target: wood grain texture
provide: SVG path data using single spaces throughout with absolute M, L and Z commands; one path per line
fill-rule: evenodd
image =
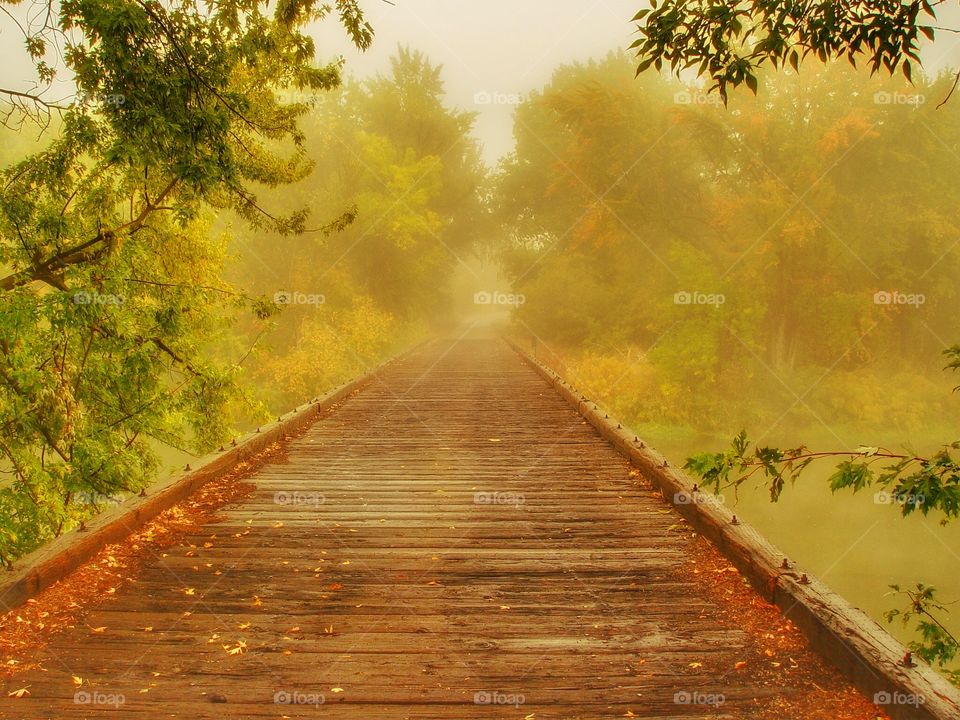
M 902 662 L 908 649 L 862 611 L 852 605 L 811 574 L 806 573 L 748 524 L 737 521 L 729 508 L 710 502 L 710 493 L 700 493 L 695 481 L 598 407 L 547 366 L 532 357 L 516 344 L 510 344 L 524 360 L 557 390 L 562 397 L 668 498 L 680 498 L 673 506 L 742 572 L 769 602 L 773 603 L 804 632 L 813 647 L 870 698 L 880 694 L 890 697 L 923 698 L 922 704 L 893 704 L 884 708 L 891 717 L 900 720 L 960 720 L 960 691 L 921 660 L 907 667 Z
M 286 444 L 286 454 L 245 478 L 256 490 L 182 545 L 146 562 L 137 577 L 45 649 L 42 667 L 8 679 L 0 704 L 0 717 L 18 720 L 103 717 L 162 718 L 525 718 L 566 720 L 608 718 L 812 718 L 830 716 L 783 712 L 783 703 L 814 691 L 839 688 L 845 684 L 804 650 L 775 670 L 738 669 L 744 656 L 753 658 L 766 639 L 712 593 L 707 580 L 685 571 L 698 542 L 673 508 L 639 482 L 636 471 L 512 349 L 498 340 L 432 341 L 375 374 L 362 390 Z M 5 695 L 23 686 L 31 694 L 16 700 Z
M 118 543 L 151 520 L 191 495 L 205 484 L 230 472 L 243 463 L 250 462 L 272 445 L 312 424 L 322 414 L 364 386 L 374 377 L 375 371 L 335 388 L 325 395 L 314 399 L 257 430 L 235 440 L 234 444 L 199 459 L 183 471 L 157 481 L 140 496 L 131 497 L 95 517 L 83 527 L 69 532 L 18 560 L 13 567 L 0 575 L 0 613 L 12 610 L 68 575 L 109 544 Z

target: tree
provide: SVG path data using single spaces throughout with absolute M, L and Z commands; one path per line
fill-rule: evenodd
M 287 236 L 305 229 L 308 215 L 300 208 L 280 217 L 259 204 L 255 188 L 292 182 L 310 170 L 298 122 L 307 104 L 278 101 L 276 89 L 325 91 L 339 86 L 341 63 L 314 67 L 315 46 L 303 26 L 334 12 L 334 8 L 311 1 L 282 0 L 271 14 L 259 0 L 160 3 L 155 0 L 64 0 L 57 13 L 52 3 L 40 27 L 23 26 L 27 51 L 36 64 L 39 87 L 29 94 L 0 88 L 9 103 L 5 117 L 8 127 L 36 121 L 50 134 L 47 146 L 3 170 L 0 202 L 0 470 L 0 560 L 8 561 L 68 527 L 115 493 L 143 488 L 156 468 L 155 442 L 201 452 L 228 437 L 228 407 L 239 398 L 236 360 L 214 361 L 204 351 L 232 312 L 244 306 L 269 315 L 269 305 L 244 296 L 221 279 L 226 239 L 211 232 L 212 215 L 229 207 L 253 226 Z M 373 36 L 354 0 L 336 0 L 335 10 L 352 41 L 364 49 Z M 57 72 L 69 72 L 77 93 L 71 102 L 49 100 Z M 62 66 L 47 64 L 61 50 Z
M 652 66 L 659 70 L 666 64 L 674 71 L 693 69 L 700 76 L 707 76 L 726 103 L 728 88 L 744 84 L 756 94 L 759 84 L 757 71 L 767 63 L 774 69 L 791 67 L 798 72 L 801 62 L 811 55 L 823 63 L 843 57 L 852 65 L 864 59 L 872 74 L 882 71 L 892 74 L 899 68 L 907 80 L 912 82 L 922 36 L 933 42 L 937 30 L 956 31 L 934 25 L 936 4 L 925 0 L 892 3 L 881 0 L 861 2 L 754 0 L 744 3 L 731 0 L 652 0 L 652 8 L 639 11 L 635 17 L 640 37 L 632 46 L 639 59 L 638 74 Z M 787 481 L 795 481 L 811 463 L 823 460 L 839 461 L 830 480 L 831 489 L 860 491 L 871 487 L 890 494 L 904 514 L 941 512 L 945 523 L 960 517 L 960 464 L 955 456 L 960 444 L 954 440 L 929 457 L 866 446 L 851 450 L 811 451 L 804 446 L 784 450 L 774 447 L 750 447 L 745 431 L 740 433 L 725 452 L 700 454 L 688 459 L 685 466 L 717 490 L 738 486 L 758 472 L 768 480 L 771 500 L 779 499 Z M 914 590 L 891 589 L 909 601 L 908 610 L 888 613 L 888 620 L 915 621 L 921 639 L 911 645 L 921 657 L 944 667 L 960 652 L 960 642 L 936 616 L 946 608 L 937 601 L 934 589 L 919 583 Z M 909 216 L 927 225 L 919 232 L 912 228 L 916 242 L 913 255 L 924 254 L 927 243 L 936 242 L 950 215 L 925 210 Z M 932 176 L 927 163 L 901 161 L 916 145 L 916 139 L 899 141 L 894 160 L 910 180 L 919 172 Z M 801 263 L 789 238 L 781 236 L 777 250 L 780 266 L 794 277 Z M 950 369 L 960 368 L 960 345 L 946 349 Z M 960 80 L 959 71 L 940 105 L 950 97 Z M 876 243 L 885 252 L 903 242 Z M 902 201 L 897 203 L 896 218 L 903 215 Z M 947 672 L 959 684 L 960 674 Z M 861 175 L 854 186 L 862 189 Z M 901 194 L 909 179 L 897 188 Z
M 960 232 L 953 210 L 960 197 L 950 183 L 956 158 L 943 149 L 957 144 L 957 103 L 938 109 L 922 100 L 947 93 L 951 79 L 917 76 L 907 102 L 883 102 L 903 90 L 900 78 L 873 78 L 839 63 L 814 67 L 765 89 L 761 98 L 741 94 L 730 111 L 716 97 L 650 72 L 634 80 L 631 59 L 622 56 L 600 63 L 560 68 L 550 83 L 518 108 L 515 117 L 516 152 L 500 165 L 497 216 L 505 226 L 504 265 L 526 302 L 515 314 L 525 328 L 558 352 L 575 384 L 641 432 L 653 426 L 663 435 L 797 427 L 807 404 L 811 415 L 845 427 L 874 428 L 888 436 L 928 435 L 934 420 L 949 417 L 949 398 L 937 384 L 939 368 L 929 361 L 936 338 L 955 333 L 958 259 L 946 251 Z M 857 464 L 906 461 L 906 452 L 864 456 L 854 447 L 844 455 L 810 454 L 851 464 L 834 486 L 838 492 L 865 479 L 895 499 L 913 497 L 912 511 L 953 512 L 960 494 L 953 466 L 956 449 L 905 464 L 900 477 L 863 473 Z M 689 466 L 706 487 L 734 488 L 766 461 L 773 466 L 778 498 L 785 483 L 775 475 L 791 457 L 798 469 L 810 451 L 744 448 L 692 457 Z M 877 290 L 897 289 L 924 294 L 924 307 L 876 302 Z M 921 657 L 949 658 L 934 649 L 952 647 L 944 634 Z M 899 617 L 932 623 L 919 631 L 933 639 L 936 625 L 925 613 Z M 937 603 L 926 590 L 914 593 L 934 617 Z M 730 470 L 722 482 L 712 482 L 717 468 Z M 802 432 L 819 430 L 819 423 L 806 424 Z M 725 301 L 708 303 L 715 292 Z
M 470 135 L 474 115 L 450 107 L 446 101 L 441 70 L 420 53 L 400 47 L 392 57 L 388 72 L 363 81 L 349 80 L 339 90 L 316 96 L 301 126 L 316 159 L 312 172 L 300 182 L 269 194 L 275 206 L 294 207 L 309 203 L 325 217 L 350 206 L 356 217 L 337 234 L 307 233 L 292 243 L 281 243 L 275 233 L 255 232 L 238 234 L 238 247 L 248 249 L 237 266 L 237 282 L 271 296 L 279 290 L 323 297 L 323 303 L 290 304 L 263 337 L 249 363 L 258 385 L 272 389 L 278 403 L 300 402 L 302 389 L 352 377 L 424 331 L 424 324 L 441 320 L 449 308 L 447 279 L 478 242 L 483 214 L 480 191 L 485 178 L 476 140 Z M 256 338 L 262 328 L 250 321 L 242 328 Z
M 767 63 L 774 68 L 792 67 L 795 71 L 811 55 L 822 62 L 844 57 L 853 65 L 862 58 L 873 73 L 883 70 L 893 74 L 899 67 L 907 79 L 911 79 L 914 64 L 918 64 L 921 36 L 933 41 L 938 27 L 929 23 L 936 19 L 935 8 L 940 2 L 914 0 L 910 2 L 813 0 L 794 2 L 786 0 L 693 0 L 652 0 L 650 8 L 639 11 L 635 17 L 640 37 L 631 45 L 639 57 L 638 74 L 652 66 L 659 70 L 666 64 L 673 70 L 695 69 L 699 76 L 708 76 L 722 97 L 727 98 L 727 88 L 745 84 L 756 93 L 758 86 L 757 70 Z

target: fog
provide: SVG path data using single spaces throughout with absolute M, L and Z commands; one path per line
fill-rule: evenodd
M 359 51 L 331 19 L 310 25 L 321 65 L 344 58 L 344 86 L 320 93 L 295 119 L 304 143 L 291 134 L 263 143 L 282 160 L 267 162 L 247 148 L 257 203 L 216 199 L 158 227 L 171 244 L 161 253 L 123 244 L 116 261 L 79 279 L 117 301 L 126 324 L 159 323 L 181 341 L 188 373 L 152 360 L 153 391 L 185 386 L 208 369 L 217 381 L 199 387 L 190 402 L 160 410 L 136 445 L 99 450 L 124 457 L 104 483 L 122 493 L 209 450 L 433 335 L 490 327 L 528 349 L 679 465 L 694 454 L 724 450 L 740 429 L 759 444 L 848 452 L 865 445 L 930 455 L 955 438 L 960 406 L 943 351 L 959 341 L 960 205 L 960 95 L 939 109 L 960 59 L 960 35 L 948 33 L 923 49 L 924 68 L 913 84 L 836 64 L 803 64 L 800 73 L 763 74 L 758 98 L 740 87 L 725 106 L 692 78 L 647 72 L 634 79 L 634 2 L 395 1 L 363 4 L 377 37 L 368 51 Z M 888 584 L 924 582 L 938 586 L 948 601 L 960 598 L 960 528 L 875 500 L 872 493 L 829 492 L 833 461 L 814 467 L 774 505 L 759 479 L 727 492 L 724 501 L 802 564 L 882 622 Z M 52 328 L 66 313 L 79 337 L 91 326 L 71 303 L 54 307 L 55 287 L 16 289 L 7 320 L 26 337 L 22 366 L 64 369 L 50 354 Z M 9 401 L 1 419 L 25 438 L 0 461 L 0 470 L 13 474 L 23 459 L 43 458 L 44 435 L 19 422 L 26 411 L 69 427 L 78 399 L 63 400 L 65 381 L 49 376 L 43 405 Z M 27 3 L 0 20 L 0 86 L 28 91 L 34 75 L 15 26 L 33 11 Z M 0 559 L 19 556 L 87 516 L 84 507 L 0 546 Z M 11 166 L 51 140 L 30 126 L 4 129 L 0 160 Z M 122 353 L 110 345 L 86 386 L 131 385 Z M 9 228 L 0 267 L 10 272 L 27 262 Z M 68 510 L 76 478 L 51 472 L 52 493 Z M 111 187 L 88 202 L 115 210 L 128 198 Z M 6 508 L 18 526 L 41 522 L 11 499 Z M 254 110 L 273 118 L 274 88 L 250 102 Z M 89 434 L 100 441 L 118 423 L 106 417 Z M 960 9 L 952 5 L 941 14 L 941 25 L 960 25 Z M 73 92 L 63 76 L 50 90 L 51 97 Z M 100 230 L 83 216 L 76 233 Z M 130 267 L 144 274 L 131 289 Z M 185 295 L 161 294 L 165 282 Z

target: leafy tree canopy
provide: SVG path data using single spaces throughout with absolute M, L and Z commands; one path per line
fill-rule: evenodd
M 638 73 L 652 66 L 659 70 L 665 65 L 674 70 L 695 69 L 698 75 L 709 77 L 721 96 L 726 98 L 728 88 L 745 84 L 756 93 L 758 86 L 757 72 L 765 63 L 775 68 L 792 67 L 796 70 L 809 55 L 823 62 L 844 57 L 854 66 L 862 58 L 872 72 L 901 70 L 907 79 L 911 78 L 914 64 L 919 64 L 919 47 L 923 37 L 933 41 L 937 30 L 935 8 L 941 2 L 874 0 L 857 1 L 811 0 L 797 2 L 790 0 L 651 0 L 651 8 L 640 10 L 635 17 L 640 37 L 632 45 L 639 59 Z
M 337 0 L 331 6 L 307 0 L 283 0 L 274 4 L 250 0 L 158 2 L 154 0 L 66 0 L 38 14 L 40 25 L 22 25 L 26 51 L 35 63 L 39 82 L 32 93 L 0 88 L 8 128 L 36 121 L 47 130 L 43 149 L 5 168 L 0 176 L 0 560 L 9 560 L 72 524 L 113 493 L 138 489 L 150 481 L 157 462 L 151 449 L 158 443 L 200 451 L 227 437 L 227 409 L 238 397 L 236 359 L 213 360 L 204 351 L 233 311 L 247 304 L 262 316 L 272 311 L 266 303 L 253 301 L 221 280 L 227 239 L 211 231 L 214 213 L 230 207 L 254 227 L 287 236 L 306 228 L 307 212 L 298 208 L 279 216 L 258 202 L 257 191 L 303 178 L 310 168 L 298 122 L 308 104 L 282 101 L 281 89 L 324 91 L 340 85 L 341 62 L 316 67 L 314 42 L 303 30 L 309 22 L 334 14 L 358 48 L 368 47 L 373 35 L 354 0 Z M 50 100 L 59 74 L 72 82 L 77 93 L 67 101 Z M 340 227 L 350 216 L 333 221 L 329 229 Z

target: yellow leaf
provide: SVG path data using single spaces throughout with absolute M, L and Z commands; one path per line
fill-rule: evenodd
M 8 697 L 12 697 L 21 698 L 25 696 L 29 696 L 31 694 L 29 690 L 25 687 L 14 691 L 8 692 Z
M 697 668 L 702 667 L 702 663 L 698 662 L 693 662 L 688 664 L 688 666 L 692 668 Z
M 77 676 L 72 676 L 72 681 L 75 686 L 80 686 L 83 684 L 83 680 L 81 677 Z
M 344 689 L 340 687 L 335 687 L 331 688 L 331 693 L 340 693 L 344 692 Z
M 96 628 L 91 628 L 92 632 L 97 633 L 102 633 L 106 631 L 107 627 L 105 626 L 101 626 Z

